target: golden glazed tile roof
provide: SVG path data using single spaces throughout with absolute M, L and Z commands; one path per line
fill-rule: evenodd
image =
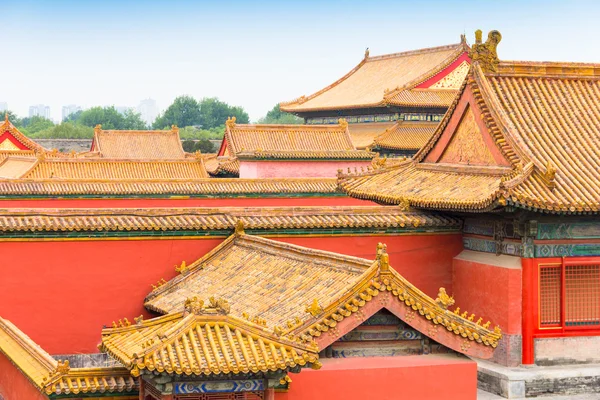
M 288 370 L 297 366 L 312 366 L 319 369 L 317 346 L 306 345 L 278 337 L 271 331 L 260 325 L 229 315 L 229 305 L 221 300 L 207 299 L 206 303 L 197 297 L 192 297 L 179 307 L 185 311 L 144 321 L 138 319 L 135 324 L 129 326 L 103 329 L 101 347 L 131 371 L 132 375 L 137 376 L 143 371 L 154 371 L 158 373 L 203 376 L 225 374 L 241 374 Z
M 292 178 L 270 179 L 211 178 L 201 179 L 155 179 L 133 180 L 81 179 L 75 180 L 51 178 L 47 179 L 0 179 L 0 196 L 32 196 L 79 195 L 92 196 L 96 195 L 169 196 L 208 196 L 257 194 L 284 197 L 290 194 L 339 194 L 336 178 Z
M 418 150 L 428 142 L 438 125 L 438 122 L 409 122 L 399 121 L 374 139 L 374 145 L 376 148 L 397 150 Z
M 377 259 L 373 261 L 339 254 L 306 248 L 263 238 L 246 235 L 243 230 L 243 224 L 236 224 L 236 233 L 203 257 L 188 266 L 184 264 L 177 268 L 179 276 L 153 290 L 146 299 L 145 305 L 148 309 L 163 313 L 178 312 L 190 298 L 202 296 L 224 299 L 228 302 L 230 315 L 258 322 L 272 330 L 279 337 L 293 338 L 309 344 L 323 332 L 334 329 L 338 322 L 355 313 L 381 293 L 389 291 L 395 299 L 422 316 L 423 322 L 428 321 L 434 325 L 440 324 L 450 331 L 471 341 L 495 348 L 501 336 L 499 329 L 488 330 L 490 323 L 481 325 L 482 321 L 473 322 L 474 316 L 467 318 L 447 309 L 453 303 L 452 299 L 433 300 L 407 281 L 390 267 L 384 244 L 379 246 Z
M 185 153 L 182 147 L 179 135 L 179 129 L 174 126 L 171 130 L 161 131 L 102 130 L 99 124 L 95 129 L 92 147 L 93 151 L 97 152 L 100 157 L 114 159 L 141 159 L 145 160 L 156 159 L 160 160 L 171 159 L 181 159 L 185 158 Z
M 9 156 L 0 167 L 0 173 L 3 177 L 38 180 L 42 179 L 93 180 L 104 180 L 135 181 L 169 179 L 195 179 L 209 177 L 201 159 L 163 160 L 137 160 L 86 158 L 53 158 L 33 159 L 19 158 L 18 163 Z M 15 171 L 21 171 L 21 175 L 14 175 Z M 5 166 L 7 170 L 6 175 L 2 172 Z M 11 172 L 14 176 L 6 176 Z M 29 169 L 25 168 L 29 163 Z
M 253 125 L 235 124 L 235 118 L 227 120 L 224 140 L 226 141 L 228 151 L 230 155 L 235 155 L 239 158 L 274 159 L 369 159 L 375 157 L 372 153 L 360 150 L 356 150 L 349 135 L 347 122 L 341 119 L 339 125 Z
M 0 232 L 16 232 L 49 231 L 60 232 L 83 231 L 120 231 L 213 230 L 233 230 L 236 222 L 240 221 L 249 229 L 255 230 L 268 229 L 323 229 L 346 228 L 403 228 L 410 229 L 419 227 L 425 229 L 439 228 L 460 229 L 462 223 L 459 219 L 428 212 L 406 212 L 381 206 L 353 206 L 351 207 L 288 207 L 236 208 L 184 208 L 132 210 L 128 209 L 84 209 L 40 209 L 28 210 L 10 209 L 0 210 Z
M 299 113 L 322 110 L 335 110 L 353 108 L 378 107 L 387 105 L 385 98 L 388 94 L 412 89 L 419 84 L 434 76 L 452 63 L 469 49 L 465 42 L 457 44 L 374 57 L 368 55 L 349 73 L 334 83 L 310 96 L 303 96 L 290 102 L 280 103 L 281 111 Z M 431 106 L 426 103 L 422 106 Z
M 410 90 L 399 90 L 389 94 L 386 97 L 386 102 L 390 105 L 409 107 L 421 107 L 444 108 L 449 107 L 457 94 L 456 90 L 415 89 Z
M 363 175 L 341 177 L 340 186 L 351 195 L 387 203 L 429 208 L 480 211 L 509 204 L 539 211 L 566 213 L 597 213 L 600 209 L 600 86 L 600 64 L 533 62 L 490 62 L 475 61 L 465 82 L 461 95 L 457 98 L 430 140 L 415 157 L 412 162 Z M 467 116 L 473 109 L 477 109 L 493 143 L 489 149 L 478 135 L 482 131 L 475 118 L 466 121 L 466 128 L 461 131 L 462 121 L 437 164 L 428 159 L 429 154 L 441 141 L 450 120 L 457 111 L 460 97 L 467 99 L 469 94 L 473 96 L 472 103 L 463 115 Z M 493 158 L 491 150 L 500 153 L 508 163 L 508 167 L 491 165 Z M 470 159 L 489 166 L 468 165 Z M 466 134 L 471 135 L 473 140 L 459 137 Z
M 374 123 L 361 123 L 349 124 L 348 128 L 352 142 L 357 149 L 365 149 L 373 144 L 373 140 L 395 124 L 395 122 L 376 122 Z
M 6 114 L 4 121 L 0 125 L 0 136 L 4 134 L 5 132 L 9 132 L 12 136 L 15 139 L 26 147 L 30 150 L 37 152 L 46 152 L 47 150 L 43 147 L 20 132 L 8 119 L 8 114 Z M 2 151 L 10 151 L 15 149 L 8 148 L 10 149 L 5 149 Z
M 37 159 L 33 157 L 27 157 L 11 156 L 6 158 L 2 161 L 0 161 L 0 178 L 19 178 L 27 172 L 37 163 Z
M 78 394 L 134 392 L 138 390 L 138 383 L 125 368 L 119 367 L 93 368 L 70 368 L 68 362 L 57 361 L 40 347 L 8 320 L 0 318 L 0 351 L 43 393 L 48 395 L 55 394 Z
M 305 317 L 304 305 L 310 303 L 315 297 L 322 303 L 327 303 L 340 292 L 359 280 L 362 274 L 371 264 L 366 260 L 327 252 L 308 249 L 293 245 L 248 235 L 233 235 L 212 251 L 187 267 L 191 273 L 179 276 L 149 294 L 144 305 L 149 309 L 163 313 L 178 312 L 187 298 L 199 295 L 226 299 L 231 304 L 231 313 L 239 317 L 244 313 L 264 319 L 270 326 L 279 325 L 283 326 L 287 320 Z

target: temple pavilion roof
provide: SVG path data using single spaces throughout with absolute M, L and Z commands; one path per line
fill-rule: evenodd
M 102 336 L 101 349 L 106 351 L 131 371 L 132 375 L 137 376 L 144 370 L 181 375 L 205 375 L 262 373 L 284 371 L 297 366 L 310 366 L 319 369 L 317 348 L 315 344 L 305 344 L 278 336 L 259 323 L 252 322 L 229 314 L 229 304 L 221 299 L 210 298 L 205 301 L 193 296 L 181 304 L 182 312 L 175 313 L 145 321 L 137 319 L 133 325 L 103 329 Z
M 222 146 L 219 155 L 234 156 L 238 158 L 267 159 L 370 159 L 374 157 L 373 153 L 356 149 L 353 144 L 348 131 L 348 123 L 342 119 L 338 125 L 259 125 L 239 124 L 235 123 L 235 118 L 230 118 L 226 123 L 226 128 Z
M 485 44 L 478 40 L 471 55 L 474 62 L 458 96 L 431 138 L 412 160 L 378 171 L 340 178 L 340 185 L 350 195 L 383 203 L 443 210 L 483 211 L 508 205 L 540 211 L 564 213 L 597 213 L 600 209 L 600 64 L 499 61 L 494 53 L 501 34 L 493 30 Z
M 178 269 L 180 275 L 154 289 L 146 298 L 145 305 L 148 309 L 166 314 L 179 312 L 189 298 L 211 297 L 225 300 L 230 307 L 229 315 L 258 323 L 272 330 L 276 335 L 306 343 L 317 341 L 320 350 L 337 339 L 334 328 L 346 318 L 358 313 L 364 318 L 369 317 L 362 312 L 373 313 L 387 304 L 399 314 L 417 312 L 409 317 L 411 324 L 425 333 L 430 326 L 443 325 L 436 339 L 444 345 L 465 353 L 465 347 L 459 343 L 466 340 L 474 344 L 470 354 L 486 358 L 490 356 L 501 335 L 499 330 L 489 330 L 489 323 L 482 325 L 482 321 L 473 322 L 474 316 L 461 315 L 446 308 L 454 301 L 445 302 L 445 292 L 440 288 L 440 298 L 434 300 L 413 286 L 390 267 L 385 246 L 380 244 L 376 261 L 307 248 L 245 234 L 240 221 L 234 234 L 206 255 L 189 265 L 182 264 Z M 360 323 L 359 318 L 345 323 Z M 332 335 L 320 335 L 331 329 Z M 378 296 L 379 302 L 371 303 Z
M 302 113 L 318 111 L 381 107 L 391 104 L 424 107 L 446 107 L 450 105 L 457 88 L 452 85 L 435 85 L 430 89 L 419 89 L 418 86 L 450 66 L 466 53 L 468 47 L 464 40 L 457 44 L 371 57 L 367 51 L 363 60 L 347 74 L 332 84 L 309 96 L 302 96 L 292 101 L 280 104 L 281 111 Z M 468 61 L 464 60 L 466 66 L 468 70 Z M 465 69 L 465 65 L 460 64 L 461 69 Z M 460 78 L 464 77 L 465 70 Z
M 102 130 L 99 124 L 94 130 L 94 136 L 91 148 L 91 152 L 96 154 L 101 157 L 112 159 L 141 159 L 148 160 L 152 159 L 165 160 L 167 159 L 172 160 L 185 158 L 185 153 L 182 147 L 179 135 L 179 129 L 174 125 L 171 130 Z
M 136 393 L 138 389 L 138 381 L 132 377 L 129 371 L 122 367 L 70 368 L 68 361 L 56 360 L 40 347 L 8 320 L 0 318 L 0 352 L 6 356 L 31 382 L 38 390 L 47 395 L 55 394 L 60 395 L 106 394 L 129 393 Z

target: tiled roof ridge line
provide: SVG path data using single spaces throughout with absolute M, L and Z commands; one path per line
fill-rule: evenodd
M 205 254 L 197 260 L 187 266 L 187 270 L 191 273 L 198 269 L 203 264 L 207 262 L 222 250 L 233 245 L 237 236 L 234 234 L 226 238 L 225 240 Z M 158 296 L 168 291 L 177 285 L 180 281 L 184 280 L 187 274 L 180 273 L 179 275 L 171 279 L 166 283 L 152 290 L 144 299 L 144 307 L 152 311 L 161 312 L 160 310 L 155 308 L 148 304 L 149 301 Z
M 388 104 L 389 99 L 392 98 L 402 91 L 414 89 L 415 87 L 433 77 L 448 67 L 468 50 L 468 45 L 461 43 L 459 43 L 456 51 L 451 54 L 444 60 L 434 68 L 428 71 L 416 78 L 400 87 L 395 88 L 384 94 L 383 98 L 384 103 Z
M 498 72 L 494 73 L 486 73 L 487 75 L 494 76 L 498 75 L 507 76 L 517 76 L 545 78 L 578 79 L 600 79 L 600 63 L 590 62 L 547 61 L 506 60 L 500 60 L 498 67 Z M 580 72 L 588 70 L 594 71 L 591 75 Z M 547 74 L 547 68 L 551 68 L 553 73 Z M 516 71 L 512 69 L 516 67 L 520 69 Z M 566 71 L 561 71 L 561 69 L 566 69 Z
M 22 349 L 23 349 L 46 369 L 47 376 L 51 374 L 53 370 L 55 370 L 58 365 L 58 361 L 38 345 L 26 334 L 17 327 L 10 321 L 0 317 L 0 329 L 4 331 L 8 336 L 20 345 Z M 43 385 L 30 379 L 38 388 L 44 387 Z M 1 345 L 0 347 L 0 351 L 10 359 L 9 355 L 4 352 Z
M 387 59 L 421 54 L 425 54 L 443 51 L 452 49 L 456 48 L 458 52 L 458 50 L 465 51 L 469 47 L 465 44 L 467 43 L 459 42 L 458 43 L 424 48 L 404 51 L 400 52 L 386 54 L 375 56 L 370 56 L 367 58 L 367 62 L 376 61 Z
M 310 340 L 320 336 L 323 332 L 327 332 L 330 328 L 335 329 L 337 323 L 357 312 L 369 301 L 371 301 L 382 292 L 388 291 L 401 302 L 412 309 L 416 318 L 425 318 L 435 325 L 441 325 L 450 331 L 471 341 L 495 348 L 502 336 L 500 328 L 489 329 L 489 323 L 481 326 L 482 318 L 473 323 L 474 313 L 467 319 L 467 311 L 460 315 L 458 306 L 453 312 L 447 309 L 454 304 L 454 299 L 446 294 L 442 287 L 436 299 L 431 298 L 409 282 L 400 274 L 389 266 L 388 259 L 379 255 L 370 268 L 356 284 L 345 294 L 333 303 L 323 307 L 301 324 L 286 331 L 297 335 L 303 340 Z
M 373 261 L 359 257 L 351 256 L 329 251 L 309 248 L 289 243 L 270 240 L 259 236 L 249 235 L 246 234 L 239 237 L 239 240 L 243 243 L 237 244 L 244 247 L 248 247 L 254 249 L 259 249 L 272 254 L 276 254 L 274 250 L 265 250 L 265 246 L 275 247 L 288 252 L 285 256 L 296 259 L 302 258 L 296 254 L 301 252 L 306 254 L 305 256 L 319 257 L 318 264 L 336 269 L 346 269 L 335 265 L 334 262 L 339 261 L 355 264 L 355 267 L 365 269 Z M 323 259 L 329 258 L 333 260 L 328 262 Z
M 32 150 L 36 152 L 49 152 L 49 150 L 45 148 L 22 133 L 6 118 L 0 125 L 0 135 L 7 131 L 17 140 L 22 144 Z
M 356 66 L 343 76 L 331 84 L 312 94 L 308 96 L 302 95 L 292 100 L 288 101 L 284 101 L 279 103 L 280 110 L 286 112 L 293 112 L 293 110 L 286 109 L 286 107 L 297 104 L 301 104 L 314 98 L 329 90 L 338 85 L 342 82 L 346 80 L 362 67 L 369 59 L 365 56 Z

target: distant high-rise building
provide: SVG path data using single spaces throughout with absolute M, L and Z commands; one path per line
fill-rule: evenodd
M 8 107 L 7 102 L 0 102 L 0 112 L 4 112 L 8 110 Z
M 141 114 L 141 118 L 147 125 L 151 125 L 154 121 L 158 115 L 158 108 L 155 100 L 149 98 L 149 99 L 142 100 L 139 104 L 137 108 L 137 112 Z
M 62 107 L 62 119 L 63 121 L 69 117 L 72 114 L 82 110 L 83 109 L 79 106 L 72 104 L 71 105 L 67 105 Z
M 29 107 L 29 117 L 38 116 L 46 118 L 46 119 L 50 119 L 50 107 L 43 104 L 37 104 L 39 105 L 34 105 Z

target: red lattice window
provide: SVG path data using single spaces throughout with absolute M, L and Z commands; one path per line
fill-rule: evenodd
M 565 265 L 565 325 L 568 327 L 596 327 L 600 326 L 600 265 Z
M 558 266 L 544 266 L 540 267 L 540 327 L 561 326 L 561 298 L 562 268 L 559 264 Z
M 600 265 L 597 261 L 577 260 L 563 260 L 562 264 L 555 265 L 539 265 L 539 329 L 556 329 L 571 330 L 594 329 L 600 328 Z

